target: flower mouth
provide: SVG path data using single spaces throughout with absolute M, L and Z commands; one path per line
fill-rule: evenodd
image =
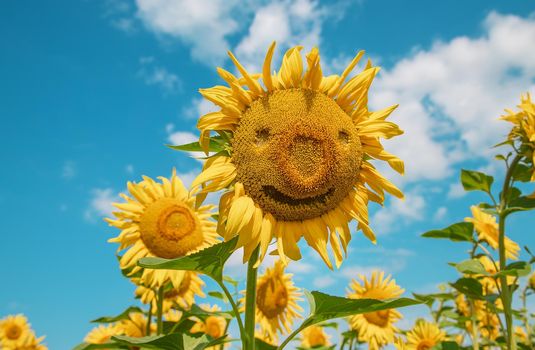
M 334 192 L 334 187 L 332 187 L 328 190 L 322 194 L 316 196 L 304 198 L 295 198 L 287 195 L 278 190 L 274 186 L 266 185 L 262 187 L 262 191 L 269 197 L 273 200 L 278 202 L 284 204 L 292 206 L 311 205 L 316 204 L 323 204 L 327 202 L 329 198 Z

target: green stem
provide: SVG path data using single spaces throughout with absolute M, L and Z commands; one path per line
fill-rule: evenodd
M 500 271 L 505 270 L 506 266 L 505 232 L 506 211 L 508 204 L 508 194 L 511 184 L 512 175 L 522 156 L 517 155 L 513 160 L 507 170 L 507 172 L 504 180 L 502 192 L 500 196 L 500 202 L 498 210 L 499 218 L 499 259 Z M 501 290 L 501 297 L 503 305 L 507 331 L 506 337 L 507 349 L 511 350 L 516 349 L 516 344 L 514 338 L 512 312 L 511 302 L 512 298 L 511 291 L 507 283 L 507 276 L 501 274 L 500 278 Z
M 149 307 L 147 321 L 146 326 L 145 335 L 148 336 L 150 335 L 151 324 L 152 312 L 152 304 L 153 306 L 152 300 L 149 304 Z
M 477 317 L 475 308 L 473 300 L 469 299 L 469 301 L 471 312 L 472 331 L 471 338 L 472 336 L 472 341 L 473 349 L 475 350 L 479 350 L 479 332 L 477 322 Z
M 218 285 L 220 286 L 230 303 L 234 313 L 237 321 L 241 339 L 243 344 L 245 332 L 244 327 L 240 313 L 239 309 L 237 305 L 234 301 L 232 295 L 225 285 L 223 281 L 217 281 Z
M 230 324 L 231 320 L 226 320 L 225 330 L 224 331 L 225 339 L 228 337 L 226 337 Z M 219 348 L 219 350 L 224 350 L 226 343 L 225 342 L 221 343 L 221 344 Z
M 295 330 L 281 343 L 277 349 L 277 350 L 281 350 L 298 334 L 304 329 L 303 325 L 306 324 L 309 319 L 306 319 L 302 324 L 302 325 Z
M 529 323 L 529 314 L 527 308 L 527 296 L 528 286 L 526 286 L 523 291 L 521 297 L 523 308 L 523 313 L 524 325 L 526 329 L 527 343 L 528 347 L 532 347 L 531 336 L 531 326 Z
M 161 286 L 158 291 L 157 302 L 157 333 L 158 335 L 162 334 L 163 330 L 163 316 L 162 318 L 163 312 L 163 308 L 164 290 L 164 286 Z
M 243 350 L 255 350 L 255 322 L 256 300 L 257 269 L 254 266 L 258 258 L 259 252 L 259 246 L 253 252 L 248 263 L 247 275 L 246 290 L 245 313 L 245 326 L 244 324 L 245 336 L 243 340 L 245 341 Z

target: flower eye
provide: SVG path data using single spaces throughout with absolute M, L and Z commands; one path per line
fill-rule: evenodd
M 257 146 L 261 146 L 268 142 L 270 137 L 270 130 L 267 128 L 262 128 L 256 131 L 256 144 Z
M 348 132 L 344 130 L 340 130 L 338 134 L 338 138 L 342 144 L 349 144 L 350 140 L 350 138 Z

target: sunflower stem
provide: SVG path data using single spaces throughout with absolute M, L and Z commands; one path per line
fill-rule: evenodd
M 162 318 L 163 312 L 163 308 L 164 290 L 164 286 L 161 286 L 158 291 L 157 302 L 157 333 L 158 335 L 162 334 L 163 328 L 163 316 Z
M 471 299 L 469 299 L 469 303 L 471 312 L 472 332 L 471 337 L 472 335 L 472 345 L 474 350 L 479 350 L 479 332 L 478 328 L 476 311 L 474 301 Z
M 153 303 L 151 301 L 149 304 L 149 308 L 147 318 L 147 322 L 146 326 L 145 335 L 148 336 L 150 335 L 151 324 Z
M 513 160 L 509 166 L 504 180 L 503 187 L 500 197 L 500 201 L 498 209 L 499 219 L 499 263 L 500 271 L 506 270 L 506 264 L 505 233 L 505 223 L 507 215 L 506 209 L 507 209 L 509 197 L 509 191 L 512 184 L 512 175 L 522 157 L 521 155 L 517 155 Z M 512 296 L 507 281 L 507 275 L 500 275 L 501 292 L 501 296 L 506 324 L 506 335 L 507 349 L 512 350 L 516 349 L 516 344 L 514 341 L 513 325 L 511 305 Z
M 255 350 L 255 341 L 254 343 L 255 335 L 255 323 L 256 301 L 257 268 L 254 268 L 259 254 L 259 246 L 253 252 L 248 263 L 247 275 L 246 290 L 245 313 L 245 335 L 242 340 L 244 343 L 244 350 Z
M 232 307 L 234 313 L 238 324 L 239 331 L 241 336 L 242 342 L 244 345 L 244 340 L 245 332 L 244 327 L 240 313 L 239 308 L 235 302 L 234 303 L 233 297 L 229 290 L 228 289 L 222 281 L 217 281 L 217 282 L 223 291 Z

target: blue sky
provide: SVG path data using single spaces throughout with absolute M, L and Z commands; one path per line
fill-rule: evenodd
M 339 72 L 357 50 L 364 49 L 383 68 L 373 88 L 369 103 L 373 109 L 401 103 L 392 117 L 407 133 L 385 147 L 406 160 L 407 176 L 388 175 L 407 192 L 406 202 L 390 201 L 383 209 L 371 207 L 372 224 L 380 236 L 376 247 L 356 233 L 351 244 L 350 256 L 338 272 L 328 272 L 310 251 L 300 263 L 290 265 L 299 286 L 343 295 L 350 278 L 378 267 L 393 273 L 399 284 L 409 292 L 431 292 L 436 284 L 457 277 L 447 262 L 462 259 L 467 246 L 419 238 L 420 233 L 458 221 L 469 215 L 469 206 L 484 199 L 478 194 L 462 194 L 457 181 L 460 168 L 483 169 L 500 177 L 490 146 L 505 137 L 506 124 L 496 121 L 503 108 L 516 106 L 521 92 L 535 92 L 535 7 L 531 1 L 454 1 L 444 2 L 414 1 L 246 1 L 246 6 L 235 1 L 205 1 L 202 7 L 183 1 L 10 1 L 0 2 L 0 37 L 3 49 L 0 58 L 0 152 L 3 168 L 0 174 L 1 263 L 0 314 L 26 313 L 38 334 L 46 334 L 50 349 L 68 349 L 82 340 L 95 317 L 120 312 L 132 302 L 133 286 L 119 274 L 114 247 L 105 240 L 118 233 L 101 221 L 128 180 L 138 180 L 142 174 L 151 176 L 168 175 L 174 166 L 187 182 L 200 170 L 200 162 L 163 147 L 167 143 L 186 142 L 194 138 L 196 117 L 214 108 L 200 100 L 196 89 L 221 83 L 215 72 L 215 64 L 232 69 L 224 51 L 231 48 L 250 68 L 259 65 L 269 43 L 276 38 L 280 50 L 296 44 L 319 45 L 326 71 Z M 533 215 L 523 213 L 511 219 L 509 235 L 521 244 L 535 247 Z M 239 279 L 242 270 L 235 260 L 228 271 Z M 404 326 L 408 327 L 419 311 L 408 309 Z

